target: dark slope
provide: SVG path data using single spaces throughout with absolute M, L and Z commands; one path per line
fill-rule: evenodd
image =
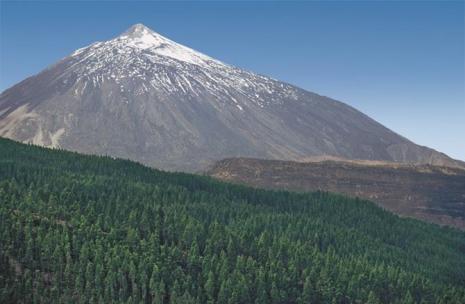
M 325 193 L 302 194 L 261 190 L 218 182 L 208 177 L 160 172 L 132 162 L 40 148 L 0 139 L 0 302 L 159 303 L 328 303 L 459 303 L 465 302 L 465 234 L 414 220 L 400 218 L 368 202 Z
M 461 229 L 465 229 L 465 170 L 425 165 L 404 165 L 392 163 L 379 163 L 338 161 L 298 162 L 238 158 L 218 161 L 207 173 L 222 180 L 271 189 L 282 189 L 302 191 L 310 191 L 323 190 L 371 200 L 383 207 L 400 215 L 413 217 L 442 225 L 454 226 Z
M 57 147 L 89 154 L 108 155 L 130 159 L 158 168 L 193 172 L 204 169 L 215 161 L 229 157 L 250 157 L 270 159 L 295 160 L 317 155 L 329 155 L 351 159 L 386 160 L 400 162 L 433 164 L 449 166 L 463 166 L 463 164 L 427 147 L 418 146 L 344 103 L 313 93 L 268 77 L 259 75 L 233 67 L 178 44 L 141 25 L 136 25 L 118 37 L 80 49 L 39 74 L 29 78 L 0 94 L 0 136 L 49 147 Z

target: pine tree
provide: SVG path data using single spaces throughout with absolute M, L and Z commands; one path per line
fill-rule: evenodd
M 211 304 L 215 303 L 215 279 L 214 275 L 212 271 L 210 271 L 208 275 L 208 278 L 204 286 L 207 298 L 207 303 Z
M 260 268 L 258 273 L 256 287 L 257 285 L 255 304 L 265 304 L 269 303 L 267 288 L 266 276 L 265 271 L 261 268 Z
M 154 299 L 154 304 L 162 304 L 166 303 L 164 301 L 166 293 L 166 289 L 165 284 L 163 280 L 161 280 L 155 292 Z
M 225 281 L 222 281 L 218 294 L 218 303 L 228 303 L 228 301 L 230 297 L 230 291 L 228 285 L 228 281 L 224 280 Z
M 378 298 L 373 291 L 370 291 L 368 295 L 368 300 L 367 298 L 366 304 L 379 304 L 380 302 Z
M 307 277 L 304 282 L 302 294 L 299 300 L 299 304 L 310 303 L 314 303 L 318 302 L 318 297 L 310 277 Z
M 273 281 L 271 288 L 270 295 L 270 299 L 272 304 L 277 304 L 281 303 L 281 298 L 280 293 L 275 283 Z

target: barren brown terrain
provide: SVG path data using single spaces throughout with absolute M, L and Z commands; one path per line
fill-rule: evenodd
M 382 162 L 365 162 L 333 160 L 309 160 L 305 162 L 266 160 L 243 158 L 224 159 L 217 163 L 209 170 L 208 174 L 221 180 L 263 188 L 292 190 L 297 191 L 314 191 L 319 190 L 340 193 L 351 196 L 371 200 L 384 208 L 402 216 L 412 217 L 441 225 L 451 226 L 461 229 L 465 229 L 465 171 L 461 169 L 450 168 L 427 165 L 404 165 L 396 163 Z

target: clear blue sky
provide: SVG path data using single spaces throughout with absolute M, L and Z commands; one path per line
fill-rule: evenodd
M 161 2 L 1 2 L 0 37 L 0 91 L 41 70 L 76 49 L 96 41 L 112 38 L 135 23 L 143 23 L 163 35 L 228 63 L 291 83 L 311 91 L 343 101 L 364 112 L 393 130 L 421 145 L 426 145 L 446 153 L 453 157 L 465 160 L 465 47 L 464 2 L 393 2 Z

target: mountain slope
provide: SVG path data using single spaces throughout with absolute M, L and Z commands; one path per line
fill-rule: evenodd
M 142 166 L 133 162 L 41 148 L 0 139 L 0 278 L 0 303 L 209 303 L 463 303 L 465 299 L 465 233 L 395 216 L 369 202 L 325 193 L 296 193 L 260 190 L 219 182 L 204 176 L 162 172 Z
M 413 217 L 442 225 L 447 225 L 465 229 L 465 170 L 427 165 L 407 165 L 392 163 L 377 163 L 349 161 L 323 161 L 301 162 L 264 160 L 256 159 L 236 158 L 219 161 L 209 170 L 208 174 L 221 180 L 270 189 L 281 189 L 303 191 L 311 191 L 322 190 L 372 200 L 384 208 L 403 216 Z
M 50 147 L 58 147 L 79 152 L 127 158 L 162 169 L 191 171 L 202 170 L 216 160 L 235 156 L 290 160 L 295 160 L 316 155 L 329 155 L 351 159 L 384 160 L 457 166 L 463 165 L 443 154 L 425 147 L 421 147 L 394 133 L 368 117 L 343 103 L 309 92 L 279 81 L 230 66 L 174 42 L 138 24 L 114 39 L 96 43 L 78 50 L 49 68 L 3 92 L 0 96 L 0 136 Z

